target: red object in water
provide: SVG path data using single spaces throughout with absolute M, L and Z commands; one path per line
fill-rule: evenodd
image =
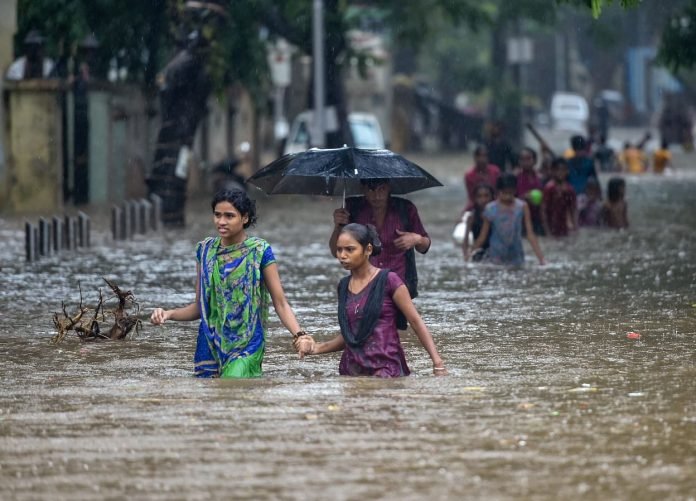
M 628 340 L 629 339 L 634 340 L 639 340 L 641 337 L 640 333 L 634 332 L 628 332 L 626 336 Z

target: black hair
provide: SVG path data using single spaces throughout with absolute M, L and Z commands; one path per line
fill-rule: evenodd
M 224 189 L 217 192 L 214 196 L 211 202 L 211 208 L 214 211 L 217 204 L 224 202 L 228 202 L 233 205 L 242 216 L 247 216 L 248 220 L 243 226 L 244 230 L 252 226 L 256 223 L 256 204 L 254 200 L 248 197 L 247 193 L 242 190 L 228 190 Z
M 662 139 L 661 142 L 661 148 L 664 149 L 668 149 L 669 145 L 669 143 L 666 139 Z
M 551 169 L 562 166 L 566 166 L 567 168 L 567 160 L 562 157 L 554 157 L 551 162 L 550 167 Z
M 473 155 L 476 156 L 482 153 L 488 153 L 488 150 L 486 146 L 482 144 L 480 144 L 476 146 L 473 152 Z
M 510 173 L 505 173 L 499 177 L 497 181 L 497 190 L 500 191 L 507 189 L 517 189 L 517 179 L 515 175 Z
M 594 176 L 590 176 L 587 180 L 586 184 L 586 188 L 590 186 L 593 186 L 600 187 L 599 181 Z
M 365 225 L 357 223 L 351 223 L 344 226 L 341 230 L 339 234 L 348 233 L 359 242 L 361 246 L 365 247 L 369 244 L 371 244 L 373 249 L 371 255 L 376 256 L 380 254 L 382 249 L 382 245 L 376 229 L 373 225 Z
M 389 178 L 369 178 L 367 179 L 361 179 L 360 181 L 361 185 L 365 186 L 369 188 L 374 188 L 381 185 L 388 184 L 389 184 Z
M 607 197 L 610 202 L 618 202 L 621 198 L 621 189 L 625 187 L 626 184 L 624 179 L 619 177 L 616 177 L 609 179 L 607 187 Z
M 537 153 L 533 148 L 525 146 L 526 147 L 521 148 L 520 153 L 520 154 L 523 152 L 527 152 L 531 154 L 533 158 L 535 164 L 537 163 L 538 157 Z
M 583 150 L 587 147 L 587 143 L 586 138 L 580 135 L 573 135 L 570 140 L 572 149 L 575 151 L 579 151 Z
M 493 197 L 494 199 L 495 192 L 494 188 L 490 185 L 486 183 L 480 183 L 475 186 L 473 192 L 474 197 L 476 196 L 479 191 L 479 190 L 484 189 L 488 191 L 492 199 Z

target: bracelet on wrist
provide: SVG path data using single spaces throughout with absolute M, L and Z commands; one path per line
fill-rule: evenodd
M 443 371 L 447 369 L 444 367 L 433 367 L 433 370 L 439 371 Z
M 292 335 L 294 339 L 296 339 L 302 336 L 306 336 L 308 335 L 305 330 L 301 330 Z

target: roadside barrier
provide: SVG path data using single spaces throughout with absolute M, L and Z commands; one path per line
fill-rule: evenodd
M 162 220 L 162 199 L 158 195 L 152 194 L 149 199 L 132 199 L 124 201 L 122 205 L 118 206 L 113 206 L 111 212 L 111 223 L 112 235 L 114 240 L 122 240 L 131 239 L 137 234 L 145 234 L 149 231 L 157 231 L 161 228 Z
M 55 215 L 49 218 L 40 217 L 37 224 L 25 221 L 25 254 L 27 262 L 33 262 L 45 257 L 67 251 L 90 247 L 90 219 L 88 215 L 81 211 L 75 216 L 62 216 Z M 131 239 L 137 234 L 145 234 L 150 231 L 158 231 L 162 224 L 162 199 L 156 195 L 151 195 L 150 199 L 133 199 L 124 201 L 122 205 L 112 207 L 111 214 L 111 227 L 113 240 L 124 240 Z
M 78 212 L 77 216 L 53 216 L 49 219 L 40 217 L 37 225 L 26 221 L 25 226 L 25 253 L 27 262 L 32 262 L 44 257 L 59 253 L 65 250 L 75 250 L 79 248 L 90 246 L 90 219 L 84 212 Z

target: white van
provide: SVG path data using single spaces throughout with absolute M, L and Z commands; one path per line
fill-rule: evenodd
M 585 133 L 587 129 L 587 123 L 589 119 L 589 107 L 585 98 L 578 94 L 562 92 L 555 92 L 552 97 L 550 110 L 551 124 L 554 129 L 565 130 L 576 132 Z
M 385 144 L 381 128 L 376 116 L 370 113 L 358 112 L 354 112 L 348 114 L 348 120 L 356 147 L 366 149 L 381 149 L 385 148 Z M 312 111 L 304 111 L 298 115 L 292 123 L 282 154 L 297 153 L 307 150 L 310 146 L 311 142 L 311 129 L 314 115 Z M 332 128 L 330 119 L 327 124 L 327 130 Z M 333 126 L 335 131 L 335 123 Z

